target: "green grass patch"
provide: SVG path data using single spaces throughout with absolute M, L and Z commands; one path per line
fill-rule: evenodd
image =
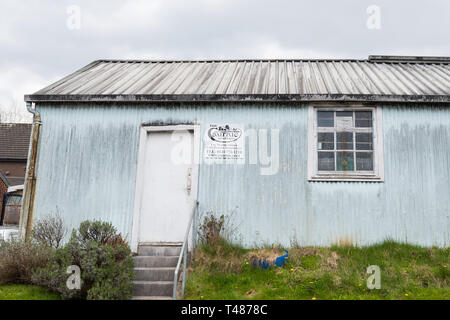
M 0 287 L 0 300 L 60 300 L 59 294 L 50 291 L 42 287 L 31 285 L 5 285 Z
M 186 286 L 185 299 L 309 299 L 357 299 L 441 299 L 450 300 L 450 248 L 428 248 L 386 241 L 380 244 L 365 247 L 337 246 L 327 248 L 299 247 L 289 249 L 290 261 L 281 268 L 274 267 L 266 270 L 253 267 L 250 262 L 250 257 L 259 251 L 255 250 L 246 250 L 223 242 L 214 246 L 203 247 L 196 250 L 193 268 L 190 271 Z M 368 290 L 366 269 L 371 265 L 378 265 L 381 270 L 381 289 Z

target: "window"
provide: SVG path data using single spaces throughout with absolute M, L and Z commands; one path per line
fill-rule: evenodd
M 359 181 L 368 180 L 383 181 L 383 160 L 381 134 L 381 108 L 375 107 L 354 106 L 344 108 L 310 107 L 309 112 L 308 147 L 308 179 L 312 181 L 316 180 L 321 181 Z

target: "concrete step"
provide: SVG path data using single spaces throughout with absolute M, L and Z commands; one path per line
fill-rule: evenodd
M 175 268 L 163 268 L 159 267 L 161 268 L 134 268 L 135 278 L 136 281 L 172 281 L 174 280 L 174 276 Z
M 138 248 L 138 252 L 137 252 L 139 256 L 177 256 L 180 254 L 181 250 L 181 246 L 166 246 L 144 245 L 140 245 Z
M 134 258 L 133 256 L 134 262 L 134 264 L 136 268 L 167 267 L 171 267 L 175 268 L 177 264 L 179 256 L 135 256 Z
M 173 292 L 173 281 L 134 281 L 133 290 L 133 297 L 140 296 L 172 296 Z
M 173 300 L 173 297 L 171 296 L 136 296 L 132 297 L 132 300 Z

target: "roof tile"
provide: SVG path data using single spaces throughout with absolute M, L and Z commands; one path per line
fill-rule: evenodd
M 0 124 L 0 160 L 26 160 L 27 158 L 30 139 L 31 131 L 31 124 L 17 124 L 9 123 L 7 124 Z

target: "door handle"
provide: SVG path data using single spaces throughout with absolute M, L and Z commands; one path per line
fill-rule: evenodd
M 187 191 L 188 195 L 190 195 L 192 187 L 192 168 L 188 168 L 187 181 Z

